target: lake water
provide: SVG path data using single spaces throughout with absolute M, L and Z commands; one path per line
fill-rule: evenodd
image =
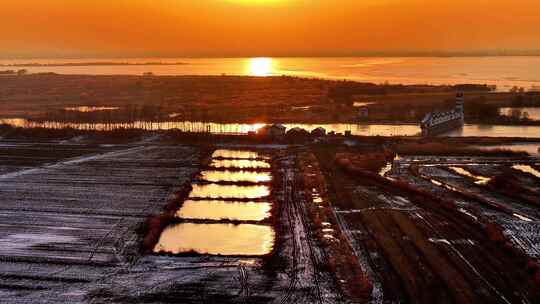
M 57 129 L 70 128 L 81 130 L 113 130 L 121 128 L 136 128 L 150 131 L 167 130 L 179 130 L 185 132 L 224 134 L 245 134 L 256 131 L 266 125 L 262 123 L 254 124 L 230 123 L 195 122 L 186 121 L 182 122 L 152 122 L 138 121 L 131 123 L 114 123 L 110 124 L 94 123 L 69 123 L 48 121 L 42 122 L 30 121 L 26 119 L 16 118 L 12 119 L 0 119 L 0 124 L 7 124 L 15 127 L 32 128 L 36 127 Z M 349 130 L 352 135 L 365 136 L 417 136 L 421 134 L 420 126 L 413 124 L 355 124 L 338 123 L 334 124 L 283 124 L 288 129 L 298 127 L 310 131 L 321 126 L 328 132 L 344 133 Z M 540 138 L 540 126 L 515 126 L 493 125 L 481 125 L 467 124 L 461 129 L 443 135 L 454 137 L 464 136 L 479 137 L 509 137 Z M 214 164 L 220 168 L 234 167 L 243 168 L 267 168 L 270 164 L 263 162 L 243 159 L 232 160 L 214 160 Z
M 87 59 L 70 59 L 0 60 L 0 69 L 13 69 L 26 68 L 30 73 L 43 72 L 53 72 L 63 74 L 120 75 L 141 75 L 146 72 L 151 72 L 157 75 L 244 75 L 259 76 L 284 75 L 330 79 L 343 79 L 381 83 L 385 82 L 407 84 L 443 84 L 476 83 L 497 85 L 499 90 L 507 90 L 514 86 L 529 88 L 540 85 L 540 56 L 516 57 L 508 56 L 506 57 L 362 57 L 350 58 L 155 58 Z M 159 65 L 84 65 L 85 62 L 149 63 L 154 62 L 163 63 Z M 17 67 L 11 65 L 23 63 L 51 64 L 56 66 Z M 76 66 L 60 66 L 68 63 L 84 63 Z

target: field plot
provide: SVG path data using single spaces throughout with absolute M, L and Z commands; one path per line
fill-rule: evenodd
M 384 176 L 380 176 L 378 171 L 369 171 L 350 161 L 334 162 L 334 152 L 326 148 L 321 148 L 316 151 L 328 184 L 328 194 L 334 204 L 335 214 L 348 242 L 357 250 L 359 262 L 363 265 L 374 287 L 372 297 L 375 302 L 456 303 L 486 302 L 499 303 L 537 302 L 539 298 L 538 285 L 529 266 L 537 258 L 539 225 L 538 216 L 538 207 L 530 205 L 519 198 L 493 188 L 490 181 L 479 183 L 479 176 L 494 179 L 511 168 L 512 164 L 532 160 L 528 159 L 492 158 L 407 157 L 394 160 L 391 170 L 384 170 Z M 475 174 L 466 175 L 462 170 L 451 170 L 456 166 L 468 169 Z M 535 181 L 529 178 L 529 185 L 524 181 L 523 186 L 533 189 Z M 476 169 L 488 165 L 490 170 Z
M 0 178 L 5 178 L 9 177 L 8 173 L 30 169 L 50 163 L 55 163 L 63 159 L 68 159 L 79 156 L 106 152 L 114 149 L 110 146 L 101 146 L 97 144 L 88 144 L 53 141 L 46 141 L 40 142 L 15 140 L 9 141 L 3 139 L 0 143 Z
M 478 183 L 478 179 L 464 174 L 459 174 L 452 170 L 448 170 L 448 165 L 436 166 L 432 163 L 426 162 L 420 165 L 418 170 L 419 176 L 403 175 L 402 178 L 412 181 L 423 179 L 422 183 L 424 187 L 445 196 L 451 196 L 456 199 L 464 214 L 468 214 L 472 218 L 477 217 L 466 210 L 475 210 L 490 220 L 499 224 L 504 230 L 504 234 L 508 236 L 514 244 L 532 258 L 538 259 L 540 255 L 539 245 L 540 235 L 540 209 L 538 204 L 540 197 L 540 180 L 531 175 L 515 168 L 518 167 L 529 167 L 528 163 L 535 163 L 534 159 L 497 160 L 488 158 L 469 160 L 457 159 L 453 161 L 469 171 L 481 175 L 490 180 L 486 183 Z M 410 164 L 407 160 L 397 164 L 400 172 L 407 173 Z M 502 180 L 503 185 L 494 184 L 498 179 Z M 513 192 L 508 190 L 508 185 L 513 185 Z
M 308 223 L 304 221 L 302 208 L 304 199 L 293 191 L 295 161 L 281 161 L 283 156 L 293 160 L 287 151 L 270 147 L 261 154 L 219 150 L 209 162 L 219 159 L 232 161 L 243 160 L 264 159 L 268 166 L 262 170 L 255 168 L 212 168 L 212 180 L 207 179 L 208 174 L 196 174 L 192 176 L 190 191 L 185 193 L 184 201 L 178 202 L 179 208 L 172 213 L 173 218 L 164 228 L 151 253 L 117 273 L 102 280 L 89 294 L 94 303 L 126 302 L 131 303 L 147 302 L 218 303 L 341 303 L 341 296 L 333 285 L 334 281 L 330 273 L 321 266 L 324 262 L 324 256 L 313 256 L 321 249 L 315 244 L 311 243 Z M 244 199 L 243 190 L 251 191 L 261 186 L 263 190 L 256 200 Z M 251 179 L 262 171 L 263 180 L 259 182 Z M 164 214 L 158 212 L 154 214 L 158 220 Z M 207 168 L 206 163 L 201 163 L 201 168 Z M 232 169 L 234 178 L 229 178 Z M 282 174 L 286 169 L 290 175 Z M 247 177 L 249 185 L 244 184 Z
M 280 209 L 279 224 L 279 231 L 281 235 L 282 242 L 276 254 L 278 258 L 286 262 L 284 270 L 286 277 L 281 276 L 275 287 L 281 290 L 278 303 L 340 303 L 344 302 L 343 294 L 339 291 L 335 277 L 330 271 L 328 257 L 324 249 L 325 245 L 318 241 L 315 234 L 314 224 L 309 218 L 307 211 L 307 204 L 311 203 L 311 193 L 307 192 L 302 189 L 303 184 L 301 175 L 298 169 L 298 150 L 292 153 L 283 154 L 276 158 L 275 165 L 280 169 L 276 172 L 275 191 Z
M 185 146 L 147 145 L 113 146 L 86 145 L 64 146 L 59 143 L 42 144 L 10 144 L 10 149 L 0 148 L 2 155 L 27 155 L 30 161 L 16 165 L 12 163 L 0 162 L 4 166 L 9 166 L 9 172 L 0 174 L 0 275 L 0 289 L 6 302 L 31 303 L 85 302 L 93 289 L 99 288 L 100 281 L 124 269 L 137 259 L 139 242 L 136 228 L 151 214 L 162 208 L 175 187 L 189 180 L 197 169 L 199 158 L 198 149 Z M 38 161 L 32 159 L 34 155 Z

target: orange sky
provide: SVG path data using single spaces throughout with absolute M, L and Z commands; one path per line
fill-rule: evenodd
M 394 52 L 407 50 L 418 51 L 540 50 L 540 1 L 534 0 L 298 0 L 2 0 L 0 12 L 0 57 L 107 56 L 238 56 L 349 55 L 370 51 Z

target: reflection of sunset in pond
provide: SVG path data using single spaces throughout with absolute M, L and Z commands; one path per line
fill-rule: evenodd
M 267 158 L 254 151 L 240 150 L 239 150 L 218 149 L 213 153 L 212 157 L 215 158 L 224 158 L 243 159 L 252 159 L 263 158 Z
M 78 106 L 76 107 L 68 107 L 64 108 L 65 111 L 78 112 L 86 113 L 104 111 L 113 111 L 121 109 L 118 107 L 95 106 Z
M 253 169 L 258 168 L 270 168 L 270 164 L 269 163 L 265 161 L 253 160 L 212 160 L 210 166 L 216 168 L 232 168 L 245 169 L 249 168 Z
M 260 221 L 270 216 L 271 204 L 262 202 L 233 202 L 213 200 L 197 201 L 187 200 L 183 205 L 176 215 L 181 218 L 188 219 L 199 219 L 222 220 L 220 219 L 251 221 Z
M 448 167 L 450 170 L 460 175 L 469 177 L 475 180 L 475 184 L 481 185 L 485 185 L 489 183 L 491 179 L 491 178 L 483 176 L 477 175 L 466 169 L 465 168 L 452 166 L 453 167 Z
M 176 254 L 193 250 L 199 253 L 230 255 L 263 255 L 269 253 L 272 249 L 274 242 L 275 233 L 270 226 L 245 224 L 238 225 L 228 224 L 204 224 L 183 223 L 169 226 L 162 233 L 159 240 L 154 249 L 154 253 L 162 251 Z
M 269 187 L 264 185 L 250 186 L 224 185 L 214 184 L 210 184 L 202 185 L 194 184 L 192 191 L 189 197 L 192 198 L 210 198 L 214 199 L 225 198 L 250 199 L 262 198 L 270 195 L 270 191 Z
M 271 181 L 271 176 L 269 172 L 262 172 L 240 171 L 202 171 L 201 176 L 202 180 L 213 182 L 251 182 L 256 183 L 263 182 L 267 182 Z
M 272 59 L 270 58 L 253 58 L 249 60 L 249 75 L 254 76 L 269 76 L 273 74 L 274 70 L 274 63 Z
M 536 169 L 529 165 L 514 165 L 512 168 L 523 172 L 531 174 L 539 178 L 540 178 L 540 171 L 536 170 Z

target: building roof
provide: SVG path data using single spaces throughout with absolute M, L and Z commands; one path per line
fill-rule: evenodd
M 273 128 L 282 129 L 286 129 L 286 127 L 281 124 L 274 124 L 270 127 Z

